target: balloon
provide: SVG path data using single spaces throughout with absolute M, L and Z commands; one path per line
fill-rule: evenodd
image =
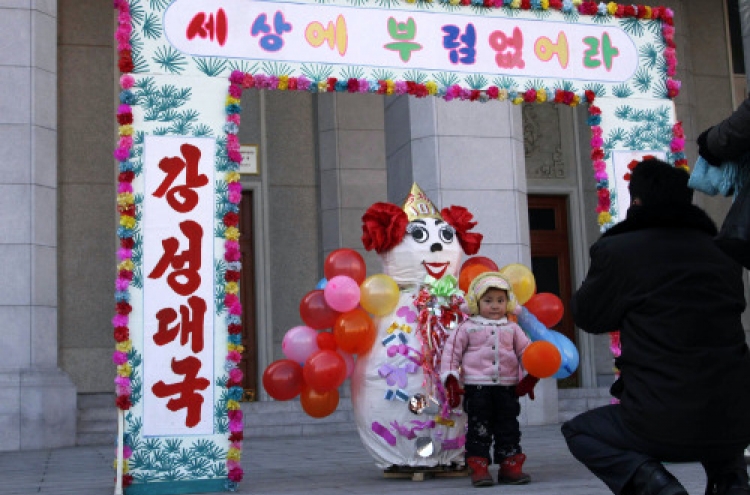
M 316 285 L 315 289 L 320 289 L 320 290 L 324 289 L 327 284 L 327 279 L 324 277 L 323 279 L 322 277 Z
M 534 276 L 530 269 L 521 264 L 516 263 L 507 265 L 498 271 L 512 284 L 514 293 L 519 304 L 523 305 L 533 296 L 536 291 L 536 285 Z
M 472 281 L 480 274 L 485 272 L 492 271 L 489 267 L 481 264 L 474 264 L 462 269 L 459 274 L 459 287 L 462 291 L 467 292 Z
M 550 331 L 552 339 L 550 341 L 554 343 L 558 349 L 561 355 L 561 364 L 559 370 L 554 374 L 554 378 L 559 379 L 567 378 L 575 372 L 579 364 L 579 353 L 574 343 L 567 336 L 555 331 Z
M 525 306 L 520 306 L 521 310 L 518 315 L 518 324 L 529 336 L 532 341 L 545 340 L 551 341 L 550 334 L 551 331 L 544 326 Z
M 332 332 L 323 331 L 318 333 L 316 338 L 318 347 L 319 349 L 336 350 L 337 346 L 335 339 Z
M 529 311 L 536 316 L 543 325 L 548 328 L 554 327 L 562 318 L 564 311 L 563 303 L 557 295 L 550 293 L 537 293 L 532 296 L 524 305 Z
M 561 363 L 561 353 L 553 343 L 541 340 L 532 343 L 527 347 L 522 356 L 522 363 L 527 372 L 532 375 L 539 378 L 546 378 L 554 375 L 560 367 Z
M 343 357 L 336 352 L 331 350 L 319 350 L 311 355 L 305 362 L 302 370 L 304 379 L 307 386 L 318 392 L 324 392 L 338 388 L 346 380 L 346 364 Z
M 335 310 L 343 313 L 351 310 L 355 308 L 359 305 L 361 295 L 358 283 L 352 278 L 347 276 L 340 275 L 334 277 L 329 280 L 324 290 L 324 294 L 325 300 L 329 307 Z
M 339 401 L 339 395 L 338 390 L 334 389 L 327 392 L 317 392 L 309 387 L 304 387 L 300 395 L 300 403 L 303 410 L 310 416 L 314 418 L 323 418 L 333 413 L 337 408 Z
M 396 306 L 399 300 L 399 287 L 393 278 L 385 274 L 377 274 L 369 277 L 360 285 L 360 305 L 367 311 L 377 316 L 384 316 L 390 313 Z
M 300 394 L 303 388 L 303 377 L 302 368 L 299 363 L 289 359 L 285 359 L 276 361 L 270 364 L 263 373 L 262 380 L 263 386 L 270 396 L 275 399 L 281 401 L 289 400 Z
M 296 326 L 287 331 L 282 341 L 282 351 L 287 358 L 297 362 L 304 362 L 311 354 L 319 349 L 317 342 L 317 331 L 307 326 Z
M 490 271 L 500 271 L 497 265 L 494 261 L 487 257 L 481 256 L 473 256 L 475 257 L 468 258 L 462 265 L 460 270 L 463 270 L 468 267 L 474 265 L 478 264 L 486 267 L 490 269 Z
M 300 315 L 305 324 L 313 329 L 320 330 L 332 327 L 339 315 L 339 313 L 328 306 L 325 300 L 324 290 L 313 290 L 305 295 L 300 303 Z
M 333 328 L 333 334 L 340 349 L 351 354 L 364 354 L 370 350 L 375 341 L 376 335 L 374 323 L 368 313 L 362 309 L 358 308 L 338 316 Z
M 337 349 L 337 352 L 341 355 L 344 360 L 346 364 L 346 378 L 350 377 L 353 371 L 354 367 L 354 359 L 353 355 L 341 350 L 342 349 Z
M 366 265 L 362 256 L 355 250 L 346 248 L 342 248 L 333 251 L 327 256 L 324 265 L 324 271 L 325 277 L 329 280 L 334 277 L 342 275 L 347 276 L 355 280 L 358 287 L 365 280 L 366 274 Z

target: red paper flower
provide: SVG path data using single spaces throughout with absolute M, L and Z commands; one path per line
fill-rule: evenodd
M 117 120 L 119 125 L 123 125 L 132 124 L 133 122 L 133 118 L 132 113 L 128 112 L 128 113 L 117 114 Z
M 383 253 L 389 251 L 397 245 L 401 243 L 405 235 L 408 222 L 408 218 L 405 212 L 399 207 L 391 203 L 378 202 L 372 205 L 365 213 L 362 218 L 363 223 L 362 227 L 363 231 L 362 239 L 363 245 L 367 251 L 374 249 L 377 253 Z
M 124 326 L 119 326 L 114 328 L 114 337 L 117 342 L 123 342 L 129 339 L 129 328 Z
M 132 249 L 134 246 L 134 242 L 133 238 L 121 238 L 120 241 L 120 246 L 127 249 Z
M 472 255 L 477 253 L 480 247 L 484 235 L 477 233 L 473 233 L 467 232 L 477 225 L 477 221 L 472 221 L 473 216 L 465 207 L 459 206 L 452 206 L 441 210 L 441 215 L 445 221 L 451 225 L 456 231 L 461 247 L 467 255 Z
M 223 220 L 224 224 L 227 226 L 237 226 L 239 221 L 239 216 L 237 213 L 233 212 L 229 212 L 224 215 Z
M 126 395 L 121 395 L 116 398 L 116 405 L 119 409 L 123 410 L 127 410 L 131 408 L 132 404 L 130 400 L 130 397 Z
M 235 270 L 227 270 L 224 277 L 226 282 L 236 282 L 240 280 L 240 272 Z

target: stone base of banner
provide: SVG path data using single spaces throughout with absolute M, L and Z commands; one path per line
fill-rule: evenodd
M 211 493 L 227 491 L 227 485 L 228 479 L 224 478 L 219 478 L 215 479 L 211 479 L 184 481 L 139 483 L 135 483 L 124 489 L 125 495 L 174 495 L 204 493 Z

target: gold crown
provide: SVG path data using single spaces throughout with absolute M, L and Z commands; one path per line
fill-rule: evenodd
M 440 213 L 431 201 L 416 183 L 413 183 L 411 190 L 404 203 L 403 210 L 407 215 L 409 222 L 419 219 L 429 218 L 442 219 Z

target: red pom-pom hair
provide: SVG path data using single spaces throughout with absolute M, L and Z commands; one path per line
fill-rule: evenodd
M 363 231 L 362 240 L 364 248 L 369 251 L 373 249 L 380 254 L 389 251 L 396 246 L 401 243 L 406 233 L 406 227 L 409 222 L 406 213 L 399 207 L 391 203 L 378 202 L 372 205 L 365 213 L 362 218 L 363 223 L 362 228 Z
M 483 235 L 478 233 L 473 233 L 467 232 L 477 225 L 477 221 L 472 221 L 473 216 L 465 207 L 459 206 L 452 206 L 441 209 L 441 215 L 443 219 L 455 229 L 461 246 L 466 255 L 475 255 L 480 248 Z

